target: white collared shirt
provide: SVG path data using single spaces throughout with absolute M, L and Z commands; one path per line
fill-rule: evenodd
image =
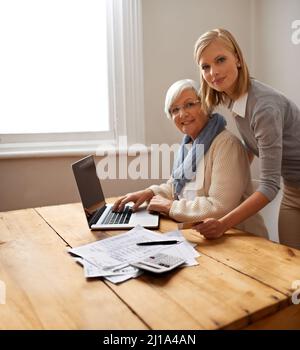
M 233 104 L 231 110 L 232 111 L 234 116 L 238 116 L 237 115 L 243 118 L 245 118 L 247 102 L 248 98 L 248 92 L 246 92 L 246 93 L 237 99 Z

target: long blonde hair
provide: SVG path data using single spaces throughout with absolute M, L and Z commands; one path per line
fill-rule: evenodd
M 194 57 L 198 66 L 202 54 L 205 48 L 212 42 L 217 39 L 221 40 L 225 47 L 235 55 L 240 63 L 239 72 L 236 85 L 233 94 L 233 100 L 237 99 L 248 91 L 250 83 L 250 78 L 248 69 L 241 50 L 237 42 L 231 33 L 227 30 L 218 28 L 207 32 L 200 36 L 197 41 L 194 48 Z M 213 108 L 219 104 L 224 102 L 226 98 L 226 94 L 223 92 L 219 92 L 209 86 L 205 80 L 200 72 L 200 79 L 201 83 L 200 94 L 202 102 L 202 106 L 204 110 L 209 114 Z

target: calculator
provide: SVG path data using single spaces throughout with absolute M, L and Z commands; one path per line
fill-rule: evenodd
M 185 263 L 185 262 L 182 258 L 162 253 L 158 253 L 139 261 L 131 264 L 132 266 L 145 270 L 156 273 L 161 273 L 169 271 Z

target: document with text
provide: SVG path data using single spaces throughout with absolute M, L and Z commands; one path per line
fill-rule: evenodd
M 192 266 L 198 264 L 196 258 L 200 254 L 194 249 L 192 244 L 186 241 L 180 231 L 174 231 L 164 234 L 154 232 L 146 229 L 140 226 L 136 227 L 125 233 L 77 247 L 68 250 L 75 258 L 78 263 L 83 266 L 85 278 L 91 278 L 102 277 L 114 283 L 119 283 L 138 276 L 143 272 L 139 269 L 129 264 L 139 261 L 163 251 L 165 253 L 180 257 L 185 260 L 185 266 Z M 177 244 L 173 245 L 137 245 L 137 243 L 146 242 L 153 242 L 174 239 L 176 238 Z

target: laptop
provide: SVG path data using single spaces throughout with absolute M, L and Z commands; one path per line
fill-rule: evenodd
M 132 212 L 130 205 L 126 205 L 123 212 L 117 213 L 112 211 L 112 204 L 107 204 L 105 199 L 99 179 L 97 175 L 96 168 L 93 156 L 90 155 L 72 164 L 72 168 L 75 178 L 82 203 L 88 224 L 91 230 L 129 229 L 139 225 L 148 228 L 155 229 L 159 227 L 159 213 L 149 213 L 145 207 Z

